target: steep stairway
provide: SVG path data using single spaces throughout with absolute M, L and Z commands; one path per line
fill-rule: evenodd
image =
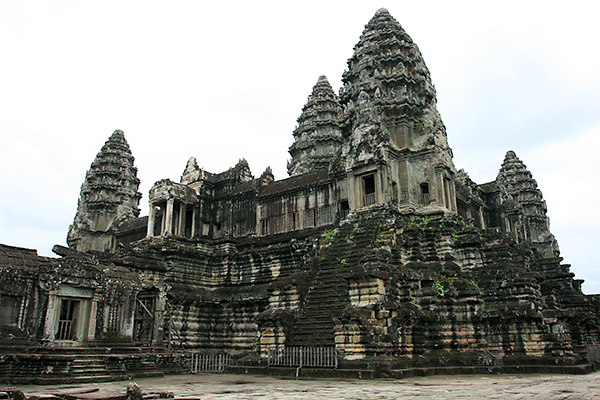
M 320 256 L 321 260 L 314 280 L 310 288 L 303 311 L 286 342 L 287 346 L 333 346 L 335 342 L 334 332 L 335 318 L 341 315 L 344 309 L 349 303 L 349 299 L 346 276 L 352 268 L 358 265 L 363 257 L 369 253 L 373 247 L 379 230 L 379 218 L 360 219 L 354 215 L 353 222 L 342 224 L 330 238 L 331 242 L 321 250 Z M 327 240 L 327 232 L 323 237 Z

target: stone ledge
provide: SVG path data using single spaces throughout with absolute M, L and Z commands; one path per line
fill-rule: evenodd
M 413 368 L 395 370 L 381 371 L 360 368 L 354 369 L 315 368 L 277 367 L 243 366 L 231 366 L 227 368 L 226 373 L 275 376 L 282 377 L 317 378 L 356 379 L 367 379 L 388 378 L 399 379 L 413 377 L 441 375 L 506 374 L 535 374 L 548 373 L 581 375 L 596 372 L 598 365 L 586 364 L 569 366 L 543 365 L 503 366 L 489 367 L 482 366 Z

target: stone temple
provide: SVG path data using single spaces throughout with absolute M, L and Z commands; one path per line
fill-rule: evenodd
M 318 362 L 279 362 L 293 351 L 333 351 L 337 373 L 352 376 L 402 376 L 426 367 L 435 373 L 514 371 L 590 371 L 598 360 L 600 337 L 600 296 L 582 294 L 581 283 L 562 261 L 556 239 L 550 231 L 546 205 L 531 173 L 513 151 L 508 151 L 495 181 L 479 185 L 454 166 L 446 130 L 436 106 L 436 92 L 418 47 L 386 9 L 379 9 L 366 26 L 342 76 L 343 86 L 337 95 L 324 75 L 319 77 L 300 114 L 290 150 L 289 178 L 275 181 L 270 167 L 256 178 L 244 159 L 228 170 L 217 174 L 204 170 L 193 156 L 188 160 L 179 182 L 161 179 L 149 190 L 149 216 L 140 217 L 137 170 L 123 131 L 115 131 L 97 155 L 85 177 L 75 218 L 68 232 L 68 247 L 54 246 L 59 258 L 40 257 L 35 250 L 0 245 L 0 378 L 13 382 L 72 381 L 89 375 L 116 378 L 189 369 L 189 354 L 227 355 L 232 370 L 261 371 L 303 367 L 305 371 L 332 370 Z

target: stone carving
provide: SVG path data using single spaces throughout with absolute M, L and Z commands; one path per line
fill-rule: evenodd
M 339 121 L 341 110 L 338 99 L 325 76 L 320 76 L 298 120 L 298 126 L 293 132 L 295 140 L 289 150 L 292 157 L 288 164 L 288 173 L 293 176 L 321 169 L 327 169 L 333 158 L 341 147 L 342 138 L 339 126 Z
M 113 252 L 116 244 L 114 236 L 119 224 L 138 217 L 140 210 L 138 206 L 142 195 L 138 192 L 139 182 L 137 175 L 137 170 L 133 165 L 134 160 L 127 142 L 122 131 L 116 130 L 109 138 L 96 157 L 87 173 L 82 187 L 76 215 L 73 223 L 70 227 L 67 239 L 69 246 L 81 251 L 93 250 L 98 251 Z

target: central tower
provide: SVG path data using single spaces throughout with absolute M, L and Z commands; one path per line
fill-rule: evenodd
M 432 84 L 429 71 L 417 46 L 394 18 L 383 8 L 376 12 L 365 28 L 343 75 L 343 86 L 340 91 L 339 102 L 340 111 L 337 121 L 332 120 L 336 112 L 330 112 L 326 121 L 328 140 L 332 140 L 332 132 L 341 132 L 341 144 L 327 147 L 331 153 L 327 159 L 321 155 L 320 159 L 330 163 L 330 171 L 343 172 L 347 177 L 345 190 L 349 208 L 354 209 L 377 203 L 393 202 L 403 207 L 414 207 L 435 210 L 456 211 L 455 188 L 454 184 L 456 171 L 452 161 L 452 152 L 448 144 L 445 127 L 436 108 L 436 92 Z M 294 133 L 296 141 L 290 149 L 292 174 L 306 173 L 296 166 L 316 167 L 305 161 L 310 152 L 319 154 L 320 146 L 307 147 L 304 143 L 309 135 Z M 303 132 L 307 129 L 305 115 L 316 107 L 308 107 L 318 99 L 321 103 L 328 102 L 328 109 L 335 110 L 337 98 L 331 94 L 317 97 L 315 89 L 299 121 Z M 313 136 L 322 129 L 316 125 Z M 317 88 L 324 78 L 320 78 Z

